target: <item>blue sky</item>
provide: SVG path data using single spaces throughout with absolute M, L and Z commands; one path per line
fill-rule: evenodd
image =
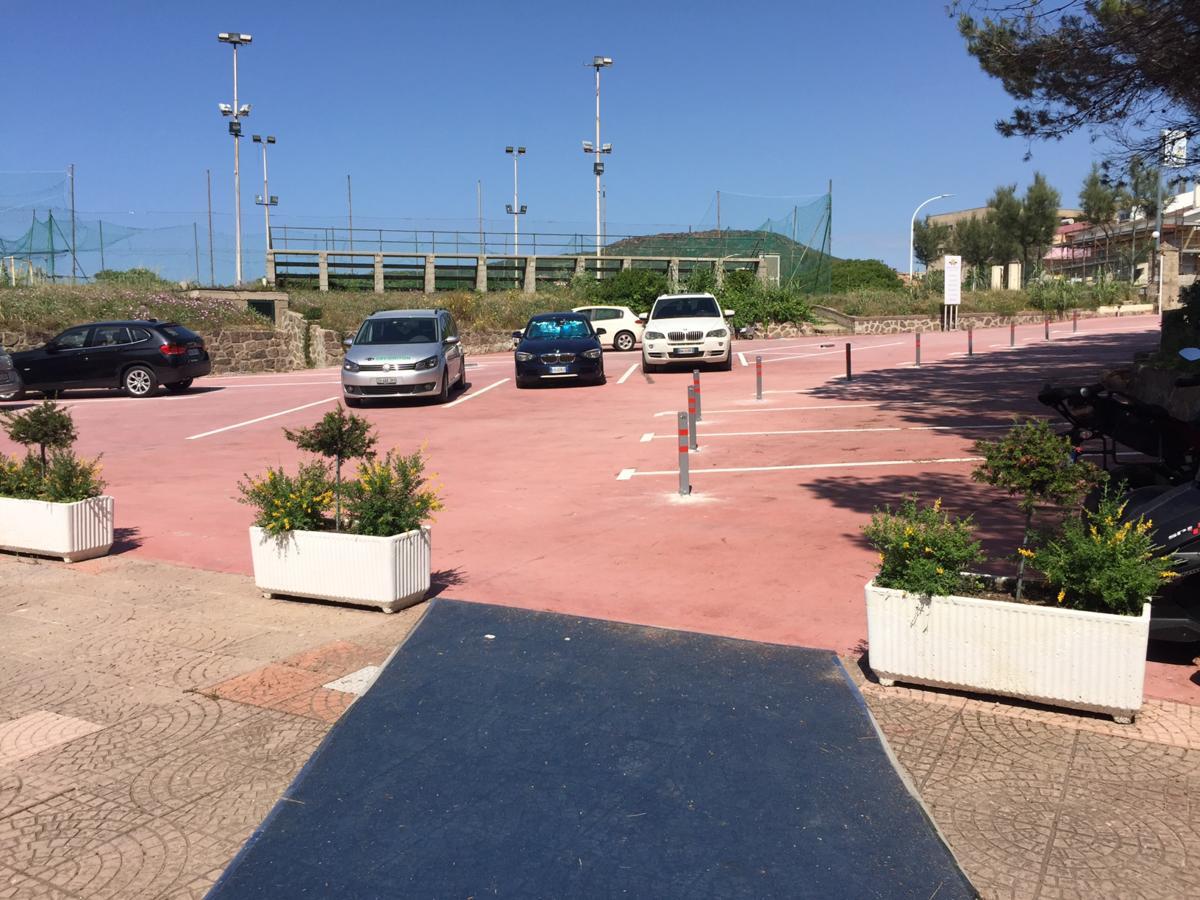
M 5 11 L 6 114 L 0 146 L 0 171 L 45 171 L 77 165 L 77 208 L 135 225 L 204 222 L 204 170 L 212 168 L 218 229 L 232 211 L 232 144 L 215 104 L 232 99 L 230 50 L 214 36 L 232 28 L 255 35 L 240 55 L 240 98 L 254 105 L 244 130 L 278 135 L 270 162 L 277 223 L 345 224 L 345 174 L 353 175 L 355 225 L 474 227 L 476 179 L 482 179 L 488 227 L 505 230 L 504 203 L 511 201 L 511 165 L 502 148 L 516 142 L 530 148 L 521 168 L 521 201 L 531 208 L 522 229 L 588 230 L 595 202 L 590 162 L 579 146 L 593 131 L 593 53 L 615 58 L 603 77 L 603 140 L 615 144 L 606 175 L 608 232 L 614 234 L 655 225 L 701 224 L 715 191 L 773 196 L 818 194 L 834 181 L 833 252 L 906 266 L 908 220 L 916 204 L 934 193 L 953 192 L 957 197 L 927 212 L 983 204 L 997 183 L 1028 183 L 1035 168 L 1046 172 L 1069 206 L 1097 150 L 1084 136 L 1035 147 L 1028 163 L 1024 141 L 1001 139 L 992 126 L 1012 103 L 966 53 L 942 0 L 722 3 L 368 3 L 138 2 L 76 3 L 66 6 L 20 4 Z M 248 139 L 242 143 L 244 230 L 261 234 L 259 156 Z

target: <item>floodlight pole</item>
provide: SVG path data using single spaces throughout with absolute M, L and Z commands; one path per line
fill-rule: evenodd
M 243 111 L 238 98 L 238 69 L 237 58 L 239 45 L 251 43 L 252 35 L 233 32 L 218 34 L 218 41 L 231 44 L 233 51 L 233 102 L 232 109 L 224 113 L 232 118 L 229 127 L 231 135 L 234 139 L 235 230 L 235 284 L 239 286 L 242 282 L 242 242 L 240 184 L 240 120 L 243 115 L 249 115 L 249 106 Z
M 514 183 L 512 204 L 507 206 L 507 212 L 513 216 L 513 256 L 519 255 L 519 216 L 527 212 L 527 207 L 519 205 L 518 192 L 518 161 L 520 156 L 526 154 L 526 148 L 522 146 L 506 146 L 505 152 L 512 156 L 514 169 Z
M 930 198 L 922 202 L 914 211 L 910 223 L 909 264 L 909 283 L 911 287 L 914 275 L 914 244 L 915 222 L 917 216 L 921 209 L 928 204 L 937 200 L 954 196 L 953 194 L 943 193 Z
M 270 195 L 268 183 L 267 145 L 277 143 L 275 135 L 262 135 L 256 134 L 252 136 L 253 142 L 260 144 L 262 153 L 263 173 L 263 191 L 261 197 L 256 198 L 256 203 L 263 206 L 264 210 L 265 232 L 265 244 L 268 257 L 272 248 L 270 225 L 270 207 L 277 204 L 277 198 Z
M 601 178 L 605 166 L 601 161 L 601 154 L 611 152 L 611 147 L 605 149 L 601 143 L 601 125 L 600 110 L 601 84 L 600 77 L 601 69 L 612 65 L 612 59 L 607 57 L 594 56 L 591 66 L 595 68 L 595 142 L 592 148 L 593 154 L 593 169 L 595 180 L 595 252 L 598 257 L 602 252 L 602 193 Z

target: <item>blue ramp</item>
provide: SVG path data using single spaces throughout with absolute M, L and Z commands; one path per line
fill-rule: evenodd
M 214 887 L 213 898 L 549 898 L 582 897 L 681 898 L 965 898 L 977 896 L 919 805 L 904 787 L 852 683 L 834 655 L 826 652 L 454 601 L 437 600 L 368 692 L 338 722 L 285 795 Z

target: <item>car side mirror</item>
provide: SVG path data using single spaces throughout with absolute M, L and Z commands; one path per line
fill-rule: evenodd
M 640 313 L 637 317 L 643 320 L 647 320 L 651 317 L 649 312 L 645 312 L 644 313 Z
M 456 345 L 460 343 L 460 336 L 449 336 L 444 339 L 444 344 L 450 346 Z
M 353 346 L 353 339 L 347 338 L 342 341 L 343 346 L 348 349 Z
M 517 331 L 513 331 L 511 336 L 515 339 L 521 339 L 523 336 L 523 331 L 519 330 L 515 330 Z
M 729 309 L 724 309 L 724 316 L 731 319 L 735 314 L 735 310 Z
M 56 341 L 52 340 L 45 344 L 44 350 L 49 353 L 56 353 L 61 349 L 59 344 Z
M 602 328 L 595 328 L 595 333 L 597 336 L 606 334 L 607 333 L 606 329 Z

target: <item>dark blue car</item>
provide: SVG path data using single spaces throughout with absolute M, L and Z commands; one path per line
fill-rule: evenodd
M 574 313 L 549 313 L 533 316 L 523 331 L 512 334 L 519 341 L 515 350 L 515 380 L 518 388 L 525 388 L 544 382 L 582 380 L 597 384 L 605 383 L 603 353 L 598 335 L 605 333 L 603 329 L 594 329 L 590 321 L 582 315 Z

